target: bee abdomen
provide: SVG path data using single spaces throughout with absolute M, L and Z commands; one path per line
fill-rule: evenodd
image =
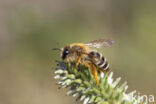
M 103 56 L 101 55 L 103 54 L 93 51 L 92 51 L 88 54 L 90 54 L 91 59 L 93 59 L 94 64 L 100 69 L 103 71 L 108 71 L 109 69 L 109 65 L 105 57 Z
M 97 58 L 101 59 L 102 58 L 102 54 L 99 53 L 95 51 L 91 51 L 89 54 L 91 58 Z
M 101 69 L 104 71 L 108 71 L 109 69 L 109 65 L 107 61 L 102 67 Z

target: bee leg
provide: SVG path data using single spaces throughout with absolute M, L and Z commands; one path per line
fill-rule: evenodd
M 90 68 L 91 67 L 87 62 L 83 62 L 85 66 L 85 67 Z
M 100 74 L 103 72 L 104 74 L 105 72 L 105 74 L 110 72 L 109 68 L 108 70 L 100 70 L 101 73 Z
M 93 65 L 91 65 L 91 71 L 96 81 L 96 84 L 99 85 L 98 77 L 97 72 L 97 70 L 95 66 Z
M 76 65 L 76 69 L 77 68 L 81 60 L 81 57 L 78 57 L 76 63 L 75 67 Z

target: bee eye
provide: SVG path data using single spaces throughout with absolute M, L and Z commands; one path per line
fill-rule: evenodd
M 67 56 L 69 54 L 69 50 L 67 49 L 65 49 L 62 54 L 62 59 L 64 60 Z
M 67 54 L 70 52 L 67 50 L 64 52 Z

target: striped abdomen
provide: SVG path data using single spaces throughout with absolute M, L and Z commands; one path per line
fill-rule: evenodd
M 95 51 L 91 51 L 89 54 L 89 56 L 92 61 L 96 66 L 97 67 L 100 69 L 102 70 L 100 71 L 108 71 L 109 70 L 109 66 L 108 62 L 107 62 L 105 57 L 102 56 L 102 54 Z

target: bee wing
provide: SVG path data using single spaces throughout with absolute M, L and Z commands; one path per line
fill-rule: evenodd
M 95 40 L 85 44 L 86 46 L 95 48 L 99 48 L 103 46 L 106 47 L 111 47 L 111 45 L 115 42 L 110 38 L 111 39 L 101 38 L 103 39 Z

